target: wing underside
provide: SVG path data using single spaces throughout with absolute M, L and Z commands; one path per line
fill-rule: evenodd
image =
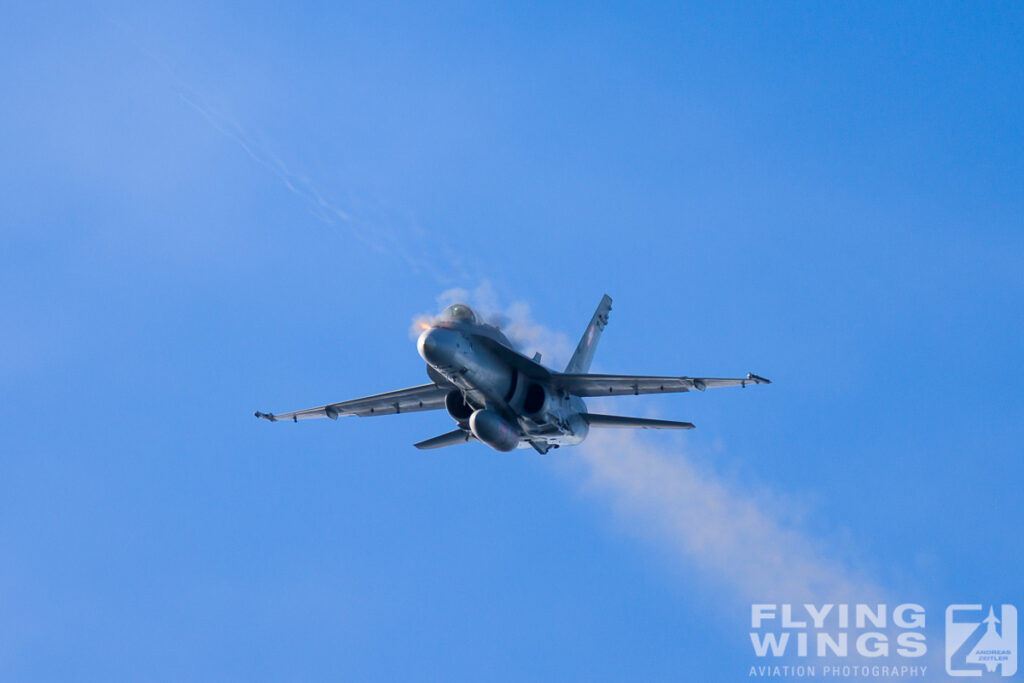
M 744 378 L 708 378 L 657 376 L 606 375 L 598 374 L 560 374 L 553 378 L 556 384 L 570 393 L 583 397 L 650 394 L 684 392 L 695 390 L 702 391 L 709 388 L 715 388 L 737 386 L 744 387 L 751 384 L 765 384 L 771 381 L 750 373 Z
M 305 419 L 324 418 L 336 419 L 340 416 L 356 415 L 362 417 L 441 409 L 444 405 L 446 393 L 450 390 L 432 383 L 326 405 L 298 411 L 278 414 L 256 412 L 256 416 L 271 421 L 296 421 Z

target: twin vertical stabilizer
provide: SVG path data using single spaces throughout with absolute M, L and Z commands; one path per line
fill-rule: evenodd
M 574 374 L 581 374 L 589 371 L 600 336 L 608 321 L 612 299 L 605 293 L 564 372 Z

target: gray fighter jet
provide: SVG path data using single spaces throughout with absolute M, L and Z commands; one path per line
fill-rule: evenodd
M 552 448 L 583 442 L 590 428 L 692 429 L 693 423 L 589 413 L 582 397 L 668 393 L 771 382 L 752 373 L 743 378 L 711 378 L 614 375 L 588 373 L 600 336 L 607 323 L 612 299 L 604 295 L 564 372 L 556 372 L 540 364 L 540 353 L 529 358 L 518 352 L 499 328 L 482 322 L 468 305 L 455 303 L 428 324 L 417 341 L 418 352 L 427 364 L 428 384 L 284 414 L 255 413 L 256 417 L 275 422 L 352 415 L 361 417 L 443 409 L 457 422 L 457 429 L 414 445 L 421 449 L 433 449 L 477 440 L 499 451 L 531 447 L 543 454 Z

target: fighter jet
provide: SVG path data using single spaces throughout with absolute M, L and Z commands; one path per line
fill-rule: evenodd
M 418 449 L 432 449 L 478 441 L 500 452 L 529 447 L 543 454 L 554 448 L 581 443 L 593 428 L 692 429 L 694 425 L 688 422 L 588 413 L 583 397 L 669 393 L 753 384 L 767 384 L 771 381 L 752 373 L 743 378 L 711 378 L 593 374 L 588 373 L 600 336 L 607 325 L 612 299 L 604 295 L 565 370 L 559 373 L 542 365 L 539 353 L 530 358 L 520 353 L 498 327 L 484 323 L 469 306 L 456 302 L 427 324 L 417 340 L 417 350 L 425 362 L 431 383 L 289 413 L 275 414 L 256 412 L 255 416 L 272 422 L 355 415 L 362 417 L 444 409 L 456 423 L 456 429 L 415 444 Z

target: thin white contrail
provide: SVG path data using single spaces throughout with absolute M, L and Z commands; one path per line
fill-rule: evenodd
M 426 274 L 440 284 L 470 279 L 471 264 L 449 257 L 456 252 L 448 247 L 441 236 L 413 226 L 399 235 L 381 219 L 371 221 L 356 216 L 327 198 L 326 193 L 306 175 L 294 172 L 284 161 L 265 144 L 258 143 L 237 120 L 212 105 L 180 76 L 169 60 L 155 53 L 142 43 L 134 30 L 125 25 L 114 22 L 136 49 L 158 66 L 179 98 L 213 127 L 218 132 L 239 146 L 250 159 L 276 177 L 286 189 L 300 200 L 311 215 L 324 224 L 343 228 L 367 249 L 399 258 L 414 272 Z

